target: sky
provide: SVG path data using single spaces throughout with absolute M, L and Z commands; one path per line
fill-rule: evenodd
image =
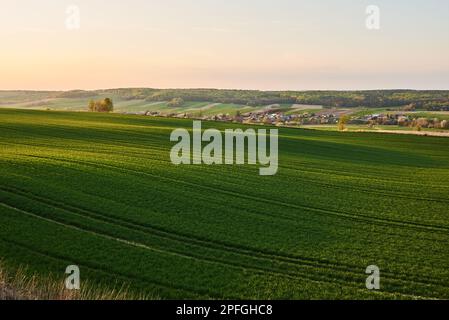
M 171 0 L 0 0 L 0 90 L 24 89 L 31 90 L 61 90 L 133 87 L 174 88 L 226 88 L 272 90 L 295 90 L 332 89 L 339 90 L 407 88 L 412 89 L 449 89 L 449 1 L 443 0 Z M 370 4 L 379 7 L 379 29 L 367 28 L 367 20 L 371 22 L 376 18 L 366 11 Z

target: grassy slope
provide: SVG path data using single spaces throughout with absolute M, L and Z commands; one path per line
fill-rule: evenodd
M 253 108 L 234 104 L 213 104 L 210 102 L 186 102 L 183 107 L 177 108 L 168 107 L 166 102 L 150 102 L 143 100 L 122 100 L 116 97 L 114 100 L 114 109 L 116 113 L 133 112 L 158 111 L 164 113 L 182 113 L 184 112 L 195 115 L 216 115 L 221 113 L 234 115 L 238 109 L 242 112 L 251 111 L 256 111 L 262 109 L 258 107 Z M 89 99 L 84 98 L 78 99 L 68 99 L 56 98 L 54 99 L 48 99 L 0 105 L 0 109 L 5 108 L 9 109 L 13 108 L 18 109 L 43 110 L 68 111 L 86 111 Z M 100 99 L 100 97 L 92 97 L 92 99 Z
M 158 111 L 166 114 L 171 113 L 186 113 L 197 116 L 208 116 L 222 114 L 226 114 L 235 115 L 238 110 L 242 113 L 251 111 L 253 112 L 263 110 L 265 106 L 252 107 L 248 107 L 244 105 L 225 103 L 199 102 L 185 102 L 183 106 L 178 108 L 169 107 L 166 102 L 151 102 L 140 99 L 126 100 L 119 96 L 113 94 L 109 95 L 101 94 L 96 96 L 80 98 L 57 98 L 49 97 L 49 94 L 37 92 L 31 93 L 4 92 L 0 91 L 0 108 L 13 109 L 47 110 L 62 111 L 86 111 L 89 100 L 96 100 L 108 97 L 112 98 L 114 102 L 114 109 L 116 113 L 133 112 Z M 280 105 L 283 109 L 288 110 L 291 106 L 290 104 Z
M 0 110 L 0 256 L 10 262 L 29 265 L 33 271 L 63 273 L 67 264 L 79 264 L 83 277 L 104 282 L 112 278 L 130 283 L 133 289 L 167 298 L 407 298 L 415 296 L 449 298 L 449 210 L 449 140 L 445 138 L 316 131 L 281 128 L 280 133 L 280 169 L 277 176 L 261 178 L 255 166 L 173 166 L 169 160 L 169 135 L 173 128 L 192 126 L 190 121 L 101 114 Z M 382 273 L 382 291 L 377 294 L 365 289 L 365 268 L 372 264 L 379 265 Z M 204 123 L 204 127 L 211 126 L 223 129 L 233 125 L 217 123 Z

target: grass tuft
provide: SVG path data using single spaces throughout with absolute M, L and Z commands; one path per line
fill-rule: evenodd
M 85 282 L 80 290 L 67 290 L 64 284 L 64 279 L 58 280 L 48 277 L 42 277 L 36 274 L 30 274 L 26 268 L 20 267 L 15 270 L 11 270 L 7 269 L 4 263 L 0 262 L 0 300 L 145 300 L 154 299 L 156 298 L 143 295 L 137 295 L 131 292 L 128 286 L 124 285 L 117 285 L 112 288 L 103 288 L 87 282 Z

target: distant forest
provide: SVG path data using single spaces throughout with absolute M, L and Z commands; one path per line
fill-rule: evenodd
M 321 105 L 327 107 L 392 107 L 410 105 L 420 109 L 435 110 L 449 110 L 449 91 L 430 91 L 396 90 L 352 91 L 270 91 L 203 89 L 117 89 L 111 90 L 100 91 L 100 93 L 117 95 L 125 99 L 144 99 L 148 101 L 169 101 L 173 99 L 180 98 L 186 101 L 208 101 L 216 103 L 232 103 L 253 106 L 276 104 L 300 104 Z
M 276 104 L 295 104 L 318 105 L 326 107 L 388 107 L 409 106 L 416 109 L 437 110 L 449 110 L 449 90 L 426 91 L 418 90 L 381 90 L 359 91 L 268 91 L 246 90 L 204 89 L 162 89 L 140 88 L 123 88 L 92 91 L 80 91 L 54 92 L 50 95 L 62 98 L 78 98 L 91 97 L 97 95 L 106 95 L 125 100 L 145 100 L 150 102 L 169 101 L 176 99 L 181 99 L 185 101 L 205 101 L 215 103 L 231 103 L 252 106 L 256 106 Z

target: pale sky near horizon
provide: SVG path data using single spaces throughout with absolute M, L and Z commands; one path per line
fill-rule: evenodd
M 197 87 L 275 90 L 344 89 L 376 89 L 399 88 L 422 89 L 449 89 L 449 1 L 443 0 L 190 0 L 0 0 L 0 90 L 19 89 L 52 90 L 87 89 L 126 87 L 189 88 Z M 365 10 L 368 5 L 377 5 L 380 9 L 380 30 L 367 30 L 365 23 L 367 16 Z M 67 8 L 70 4 L 80 7 L 80 29 L 71 31 L 66 28 Z

